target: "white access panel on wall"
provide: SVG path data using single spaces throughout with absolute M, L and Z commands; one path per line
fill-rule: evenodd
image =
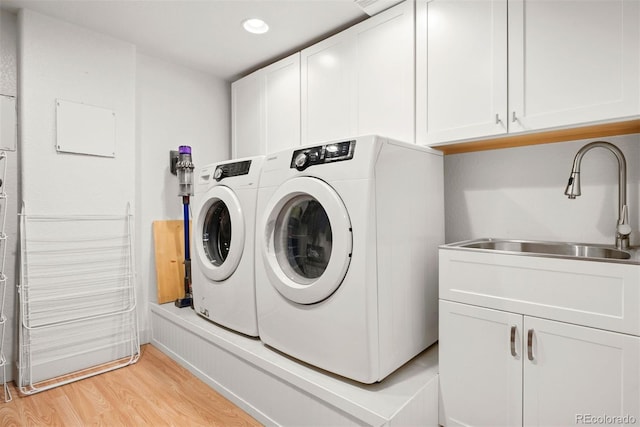
M 16 97 L 5 95 L 0 95 L 0 149 L 5 150 L 16 151 L 17 131 L 17 120 Z
M 56 99 L 56 151 L 107 157 L 115 157 L 115 112 L 109 109 L 68 101 Z

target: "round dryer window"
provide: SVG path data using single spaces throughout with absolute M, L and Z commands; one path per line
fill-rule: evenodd
M 214 281 L 224 281 L 235 272 L 242 256 L 245 240 L 245 228 L 243 212 L 238 199 L 232 190 L 225 186 L 215 186 L 203 195 L 201 203 L 197 209 L 194 231 L 194 239 L 197 261 L 203 273 L 210 279 Z
M 263 218 L 262 226 L 265 231 L 265 240 L 261 250 L 269 281 L 281 295 L 294 302 L 302 304 L 312 304 L 326 299 L 341 285 L 350 264 L 352 247 L 351 223 L 346 209 L 340 197 L 334 189 L 322 180 L 310 177 L 298 177 L 285 182 L 275 191 L 266 208 L 266 214 Z
M 293 198 L 284 205 L 276 220 L 274 241 L 276 257 L 280 266 L 290 276 L 294 276 L 300 284 L 310 284 L 324 273 L 328 265 L 332 250 L 332 233 L 330 221 L 325 210 L 317 200 L 308 195 L 301 195 Z

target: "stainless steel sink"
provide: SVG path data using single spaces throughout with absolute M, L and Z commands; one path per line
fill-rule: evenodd
M 527 241 L 519 240 L 484 239 L 480 239 L 445 245 L 445 247 L 475 249 L 493 251 L 511 252 L 525 255 L 561 257 L 565 257 L 577 259 L 585 259 L 615 261 L 627 260 L 631 261 L 632 257 L 631 253 L 611 247 L 600 245 L 582 244 L 559 242 Z

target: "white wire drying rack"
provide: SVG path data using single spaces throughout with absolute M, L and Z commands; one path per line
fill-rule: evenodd
M 5 265 L 7 245 L 7 235 L 5 231 L 7 205 L 6 182 L 7 160 L 6 154 L 3 150 L 0 154 L 0 162 L 2 162 L 2 177 L 0 183 L 0 366 L 2 370 L 2 380 L 5 402 L 11 401 L 12 399 L 7 381 L 6 370 L 7 360 L 5 356 L 4 349 L 5 334 L 7 322 L 7 316 L 4 310 L 5 306 L 7 279 L 5 272 Z
M 21 393 L 32 394 L 129 365 L 138 361 L 140 350 L 136 305 L 132 226 L 132 217 L 128 206 L 126 215 L 27 215 L 23 204 L 20 220 L 20 235 L 21 261 L 19 290 L 20 308 L 18 386 Z

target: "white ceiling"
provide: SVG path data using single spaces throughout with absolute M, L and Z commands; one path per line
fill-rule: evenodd
M 365 13 L 351 0 L 0 0 L 0 8 L 15 12 L 20 8 L 26 8 L 118 38 L 135 44 L 140 52 L 206 72 L 228 80 L 232 80 L 253 70 L 297 50 L 367 17 Z M 262 35 L 250 34 L 242 29 L 242 21 L 251 17 L 263 18 L 270 25 L 270 31 Z

